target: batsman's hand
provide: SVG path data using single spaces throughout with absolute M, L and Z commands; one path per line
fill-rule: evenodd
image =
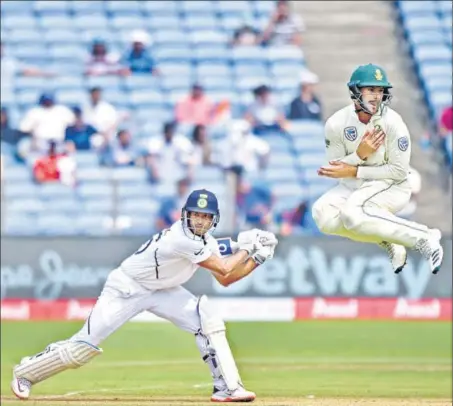
M 274 255 L 275 247 L 276 246 L 264 246 L 261 248 L 256 252 L 252 255 L 252 259 L 254 260 L 256 264 L 261 265 L 265 263 L 268 260 L 272 259 Z
M 237 242 L 240 250 L 246 250 L 249 255 L 260 249 L 263 246 L 260 242 L 260 230 L 256 229 L 246 231 L 239 233 Z
M 275 247 L 278 243 L 278 240 L 274 233 L 268 231 L 258 230 L 259 234 L 259 242 L 264 246 L 271 246 Z
M 379 127 L 372 130 L 367 130 L 363 136 L 361 142 L 357 148 L 356 152 L 360 159 L 365 160 L 369 158 L 372 154 L 376 152 L 385 141 L 385 134 L 383 130 Z

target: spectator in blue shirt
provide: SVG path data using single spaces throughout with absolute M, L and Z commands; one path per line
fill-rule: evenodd
M 309 202 L 303 201 L 295 208 L 290 210 L 286 210 L 276 215 L 276 221 L 280 226 L 279 235 L 285 236 L 293 234 L 304 235 L 322 235 L 316 225 L 311 214 L 311 206 Z
M 85 123 L 82 116 L 82 111 L 80 107 L 74 107 L 72 110 L 75 116 L 75 121 L 74 125 L 67 127 L 65 134 L 65 141 L 74 143 L 76 150 L 91 150 L 91 137 L 99 132 L 94 127 L 90 125 Z
M 150 43 L 150 36 L 144 31 L 140 30 L 136 30 L 132 32 L 131 38 L 132 46 L 130 50 L 129 49 L 123 59 L 122 64 L 128 67 L 131 74 L 140 73 L 148 73 L 157 74 L 159 73 L 155 65 L 156 65 L 154 60 L 147 49 Z
M 167 199 L 163 200 L 158 214 L 156 226 L 157 229 L 161 229 L 170 227 L 173 223 L 179 219 L 181 215 L 181 211 L 186 199 L 189 192 L 190 182 L 188 178 L 183 178 L 177 182 L 177 195 Z
M 258 181 L 251 185 L 246 181 L 242 180 L 241 191 L 239 195 L 239 208 L 248 227 L 254 227 L 262 229 L 266 229 L 270 227 L 272 222 L 272 209 L 274 200 L 273 197 L 272 192 L 269 187 L 265 182 Z
M 295 120 L 303 119 L 312 120 L 322 120 L 322 111 L 321 104 L 314 92 L 314 86 L 318 83 L 318 79 L 317 75 L 309 71 L 305 71 L 301 73 L 300 95 L 291 102 L 288 117 L 288 119 Z

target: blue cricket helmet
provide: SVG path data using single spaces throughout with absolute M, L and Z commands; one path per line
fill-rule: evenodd
M 189 213 L 193 212 L 211 214 L 213 217 L 210 230 L 208 231 L 212 232 L 215 229 L 219 222 L 220 218 L 220 213 L 219 209 L 218 200 L 215 194 L 205 189 L 201 189 L 199 190 L 195 190 L 190 193 L 182 210 L 181 220 L 183 224 L 183 228 L 192 231 L 192 228 L 190 224 Z

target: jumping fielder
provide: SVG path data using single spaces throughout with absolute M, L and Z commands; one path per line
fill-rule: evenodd
M 443 250 L 440 244 L 441 234 L 439 230 L 399 218 L 394 215 L 408 203 L 411 195 L 410 186 L 407 179 L 409 168 L 411 148 L 410 134 L 400 115 L 388 107 L 391 97 L 389 89 L 392 88 L 383 69 L 373 64 L 360 66 L 354 71 L 348 84 L 353 103 L 332 115 L 325 124 L 326 147 L 329 166 L 323 166 L 318 171 L 318 175 L 339 179 L 340 183 L 317 200 L 312 209 L 314 219 L 322 232 L 340 236 L 362 242 L 376 243 L 386 250 L 392 263 L 395 273 L 401 272 L 406 263 L 407 255 L 405 246 L 418 251 L 429 261 L 432 273 L 436 274 L 440 269 L 443 257 Z
M 212 192 L 205 190 L 195 190 L 190 194 L 182 211 L 181 219 L 146 242 L 133 254 L 124 260 L 119 267 L 111 272 L 97 301 L 82 329 L 68 340 L 52 343 L 42 352 L 30 357 L 25 357 L 13 370 L 12 392 L 22 400 L 29 397 L 32 386 L 67 369 L 83 366 L 103 351 L 98 345 L 126 322 L 143 311 L 147 311 L 170 321 L 182 329 L 195 335 L 196 342 L 204 362 L 209 366 L 214 383 L 214 388 L 211 400 L 218 402 L 238 402 L 253 401 L 257 395 L 244 388 L 226 337 L 224 322 L 212 309 L 205 295 L 197 298 L 181 286 L 191 278 L 199 267 L 207 268 L 222 285 L 227 286 L 247 276 L 258 266 L 272 258 L 277 241 L 274 234 L 256 229 L 240 233 L 236 243 L 229 238 L 216 240 L 211 234 L 217 226 L 220 217 L 217 198 Z

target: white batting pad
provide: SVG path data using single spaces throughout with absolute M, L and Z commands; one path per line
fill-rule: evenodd
M 215 351 L 215 356 L 218 362 L 218 366 L 229 390 L 236 390 L 241 384 L 241 379 L 238 370 L 225 334 L 225 325 L 222 319 L 215 314 L 209 307 L 207 296 L 203 296 L 199 299 L 198 310 L 200 317 L 202 331 L 205 336 L 208 337 L 211 348 Z
M 24 359 L 22 363 L 14 368 L 14 373 L 17 378 L 24 378 L 28 380 L 33 384 L 38 383 L 67 369 L 74 369 L 86 364 L 94 357 L 102 353 L 102 349 L 83 341 L 65 341 L 59 343 L 51 344 L 42 352 L 35 355 L 27 359 Z

